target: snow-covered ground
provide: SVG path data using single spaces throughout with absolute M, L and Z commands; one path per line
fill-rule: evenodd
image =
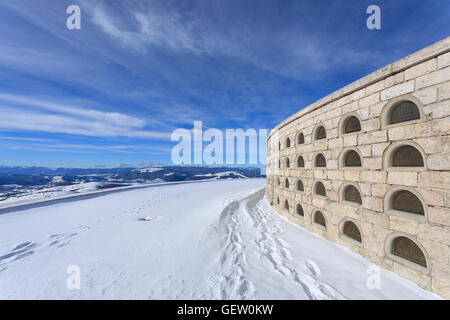
M 327 241 L 296 226 L 274 212 L 264 198 L 263 188 L 265 183 L 264 179 L 244 179 L 165 185 L 107 194 L 99 197 L 58 202 L 0 214 L 0 299 L 24 298 L 29 299 L 150 299 L 435 299 L 440 297 L 421 289 L 413 283 L 385 270 L 381 271 L 381 289 L 369 290 L 366 285 L 369 262 L 345 248 Z M 79 266 L 81 274 L 80 290 L 67 290 L 66 282 L 74 276 L 66 273 L 70 265 Z
M 120 187 L 119 183 L 113 188 L 107 187 L 112 183 L 104 182 L 82 182 L 70 185 L 47 187 L 46 188 L 26 190 L 15 196 L 11 196 L 0 201 L 0 209 L 16 205 L 29 204 L 39 202 L 43 202 L 51 200 L 76 196 L 80 195 L 105 192 L 109 192 L 115 189 L 122 188 L 130 188 L 142 186 L 144 184 L 129 183 L 131 184 L 123 184 L 124 187 Z

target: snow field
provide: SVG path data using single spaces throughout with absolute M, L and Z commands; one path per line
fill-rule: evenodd
M 102 196 L 40 206 L 0 214 L 0 299 L 260 299 L 435 299 L 439 297 L 392 273 L 381 269 L 381 290 L 369 290 L 366 285 L 368 261 L 347 249 L 307 232 L 276 213 L 264 199 L 264 179 L 242 179 L 170 185 L 106 194 Z M 67 268 L 72 265 L 78 266 L 81 273 L 81 290 L 68 290 L 66 283 L 68 279 Z

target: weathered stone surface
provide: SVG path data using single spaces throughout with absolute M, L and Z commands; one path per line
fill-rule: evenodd
M 438 88 L 434 87 L 428 87 L 420 90 L 415 91 L 412 95 L 419 99 L 424 105 L 437 102 L 438 96 Z
M 443 147 L 447 142 L 444 137 L 431 137 L 429 138 L 424 138 L 414 139 L 414 140 L 424 151 L 427 154 L 439 153 L 443 151 Z
M 383 156 L 384 153 L 386 149 L 390 144 L 390 142 L 382 142 L 384 143 L 379 143 L 373 144 L 371 145 L 372 153 L 373 156 L 379 157 Z
M 400 72 L 400 73 L 395 74 L 385 79 L 385 88 L 389 88 L 401 83 L 404 81 L 404 72 Z
M 389 228 L 390 221 L 389 220 L 389 216 L 382 214 L 378 212 L 366 209 L 362 209 L 362 218 L 363 220 L 371 223 L 385 228 Z
M 344 136 L 343 139 L 343 143 L 344 147 L 355 146 L 358 144 L 358 136 L 356 135 L 351 135 L 349 136 Z
M 378 92 L 384 89 L 384 80 L 381 80 L 367 87 L 366 88 L 366 93 L 367 95 L 371 95 L 373 93 Z
M 437 64 L 437 59 L 433 58 L 410 68 L 406 70 L 405 71 L 405 80 L 410 80 L 426 74 L 436 70 Z
M 450 227 L 443 226 L 424 223 L 420 223 L 419 225 L 418 223 L 417 233 L 420 238 L 424 238 L 424 239 L 436 241 L 443 244 L 450 245 Z M 449 271 L 450 273 L 450 268 Z
M 342 114 L 346 114 L 357 110 L 358 108 L 358 101 L 354 101 L 354 102 L 349 103 L 343 106 L 342 107 Z
M 386 183 L 387 179 L 387 172 L 385 171 L 362 171 L 361 174 L 361 181 L 373 183 Z
M 365 208 L 373 211 L 382 212 L 383 210 L 383 202 L 381 198 L 369 197 L 364 197 L 363 200 L 363 208 Z
M 360 172 L 362 171 L 356 170 L 344 170 L 344 179 L 350 181 L 359 181 L 360 179 Z
M 365 158 L 363 161 L 363 169 L 368 170 L 378 170 L 382 168 L 382 158 L 380 157 L 371 157 L 369 158 Z
M 437 189 L 419 188 L 418 191 L 419 192 L 426 203 L 426 204 L 434 206 L 443 206 L 445 205 L 444 200 L 444 192 L 441 190 Z
M 363 126 L 363 130 L 366 132 L 377 130 L 381 129 L 380 128 L 380 120 L 377 118 L 373 119 L 370 119 L 363 121 L 362 126 Z
M 450 280 L 447 278 L 442 278 L 434 277 L 432 280 L 432 286 L 431 290 L 437 294 L 443 297 L 450 297 Z
M 387 102 L 380 102 L 382 103 L 378 103 L 369 107 L 370 112 L 369 110 L 370 117 L 376 118 L 374 117 L 380 117 L 381 113 L 381 112 L 383 108 L 386 103 Z
M 356 114 L 360 117 L 361 120 L 365 120 L 369 119 L 370 115 L 370 107 L 366 107 L 358 110 L 356 110 Z
M 328 143 L 329 148 L 332 149 L 337 148 L 341 148 L 343 145 L 343 138 L 337 138 L 335 139 L 330 139 Z
M 419 185 L 423 187 L 438 188 L 443 189 L 447 189 L 450 184 L 450 172 L 443 172 L 432 171 L 428 172 L 423 172 L 419 173 L 418 178 Z
M 450 226 L 450 211 L 448 208 L 436 207 L 430 207 L 428 210 L 428 221 L 432 223 L 448 226 Z
M 350 101 L 356 101 L 364 97 L 366 94 L 365 92 L 366 88 L 363 88 L 350 94 Z
M 432 121 L 428 121 L 420 123 L 415 124 L 415 135 L 417 138 L 422 137 L 441 136 L 445 135 L 449 135 L 450 131 L 450 118 L 446 118 L 441 120 L 442 119 Z
M 269 135 L 268 144 L 271 151 L 268 155 L 267 181 L 281 177 L 280 186 L 266 183 L 266 195 L 280 196 L 280 206 L 274 205 L 275 210 L 311 232 L 319 233 L 328 239 L 343 245 L 360 254 L 372 262 L 391 270 L 449 299 L 450 251 L 450 115 L 450 53 L 440 54 L 450 49 L 450 37 L 362 78 L 301 110 L 278 125 Z M 386 240 L 395 233 L 409 237 L 423 246 L 429 268 L 425 268 L 391 255 L 386 248 Z M 385 158 L 388 154 L 387 150 L 392 143 L 404 142 L 415 142 L 423 154 L 426 166 L 419 168 L 391 168 Z M 415 192 L 423 203 L 425 216 L 416 216 L 400 212 L 384 211 L 391 206 L 386 196 L 397 190 L 404 189 Z M 400 99 L 409 99 L 418 105 L 422 117 L 411 122 L 387 125 L 384 117 L 390 113 L 386 108 Z M 339 224 L 345 219 L 351 219 L 357 223 L 362 235 L 362 246 L 356 245 L 340 236 Z M 339 169 L 338 164 L 344 150 L 356 149 L 362 158 L 362 167 Z M 344 117 L 355 113 L 361 121 L 361 131 L 343 135 L 339 130 Z M 354 184 L 361 194 L 362 204 L 345 202 L 341 198 L 343 187 L 348 184 Z M 327 229 L 323 230 L 312 223 L 312 213 L 320 209 L 326 218 Z M 327 139 L 314 141 L 312 133 L 320 122 L 326 127 Z M 323 153 L 327 164 L 326 168 L 311 169 L 314 157 L 318 152 Z M 289 213 L 284 208 L 284 199 L 289 199 L 289 211 L 293 213 L 298 202 L 302 205 L 305 215 L 301 218 Z M 318 180 L 323 181 L 326 187 L 326 197 L 313 195 L 313 186 Z M 279 158 L 284 163 L 286 156 L 291 159 L 291 168 L 276 169 Z M 304 156 L 305 168 L 296 168 L 296 160 L 299 155 Z M 304 192 L 295 191 L 295 180 L 302 179 Z M 295 139 L 300 131 L 304 134 L 304 143 L 298 146 Z M 294 147 L 284 148 L 284 142 L 288 135 Z M 284 180 L 287 176 L 290 180 L 289 191 L 284 186 Z M 282 140 L 283 150 L 278 152 L 278 139 Z
M 390 216 L 390 228 L 393 230 L 403 232 L 409 234 L 416 234 L 417 232 L 419 223 L 417 221 L 401 217 L 395 216 Z
M 415 81 L 411 80 L 406 82 L 386 89 L 382 91 L 381 92 L 381 100 L 386 100 L 397 97 L 398 96 L 413 92 L 414 90 L 414 82 Z
M 440 85 L 439 84 L 438 91 L 438 97 L 439 101 L 447 100 L 450 99 L 450 82 L 447 82 Z
M 379 93 L 375 93 L 359 100 L 359 107 L 362 108 L 374 105 L 380 101 L 380 95 Z
M 428 169 L 433 170 L 450 170 L 450 155 L 440 153 L 442 154 L 435 154 L 429 155 L 427 159 L 427 163 Z
M 415 79 L 417 89 L 434 85 L 450 80 L 450 67 L 445 67 L 447 68 L 442 69 Z
M 388 174 L 387 184 L 391 184 L 409 186 L 417 186 L 418 180 L 418 173 L 416 172 L 391 171 Z
M 362 145 L 364 146 L 359 146 L 358 148 L 363 158 L 367 158 L 372 156 L 372 149 L 371 145 Z
M 415 137 L 415 128 L 414 123 L 410 125 L 400 126 L 391 128 L 388 130 L 388 134 L 389 140 L 396 141 L 398 140 L 411 139 Z
M 431 259 L 442 263 L 448 263 L 448 246 L 439 242 L 425 239 L 419 237 L 418 239 L 423 246 L 426 251 Z
M 370 144 L 387 141 L 387 131 L 385 130 L 381 130 L 383 131 L 378 131 L 365 133 L 358 136 L 358 143 L 359 145 Z
M 440 69 L 446 67 L 450 65 L 450 52 L 448 52 L 444 54 L 439 56 L 438 59 L 438 68 Z
M 408 267 L 404 266 L 404 265 L 397 262 L 394 262 L 393 271 L 398 274 L 416 283 L 421 287 L 425 289 L 430 290 L 431 288 L 431 277 L 427 275 L 421 273 Z
M 428 118 L 437 119 L 447 117 L 450 115 L 450 101 L 446 101 L 438 104 L 434 104 L 423 107 L 424 113 Z
M 328 170 L 327 173 L 328 179 L 335 180 L 343 180 L 344 178 L 344 174 L 342 170 Z

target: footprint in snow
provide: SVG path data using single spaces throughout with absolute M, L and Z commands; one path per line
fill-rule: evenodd
M 149 222 L 151 222 L 159 219 L 161 217 L 145 217 L 143 218 L 139 218 L 138 221 Z
M 319 276 L 321 271 L 317 264 L 312 260 L 307 260 L 305 264 L 308 270 L 315 276 Z
M 11 252 L 8 253 L 0 256 L 0 262 L 7 261 L 5 262 L 12 261 L 13 261 L 21 259 L 34 253 L 34 251 L 30 250 L 36 246 L 36 244 L 32 242 L 28 241 L 19 244 L 14 247 Z

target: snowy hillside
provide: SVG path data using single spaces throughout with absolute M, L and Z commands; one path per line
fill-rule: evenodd
M 108 194 L 99 197 L 57 202 L 46 206 L 37 206 L 17 211 L 0 211 L 0 299 L 34 298 L 43 299 L 233 299 L 435 299 L 439 297 L 390 272 L 382 270 L 381 290 L 370 290 L 366 287 L 368 262 L 349 250 L 307 232 L 278 215 L 266 202 L 262 189 L 265 183 L 264 179 L 241 179 L 163 185 Z M 68 277 L 67 268 L 72 265 L 79 266 L 81 273 L 81 290 L 68 290 L 66 284 Z
M 29 167 L 10 167 L 0 166 L 0 209 L 13 203 L 18 204 L 33 201 L 43 201 L 56 198 L 71 196 L 110 189 L 114 189 L 155 183 L 189 181 L 256 178 L 261 178 L 265 171 L 255 167 L 246 167 L 232 169 L 225 167 L 179 166 L 152 167 L 136 169 L 130 168 L 94 169 L 61 168 Z

